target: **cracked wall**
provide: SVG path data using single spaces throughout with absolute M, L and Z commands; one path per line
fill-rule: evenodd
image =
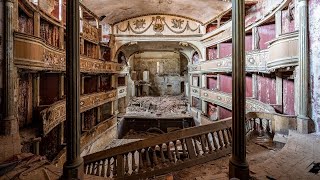
M 317 125 L 316 129 L 318 133 L 320 129 L 320 73 L 320 20 L 320 0 L 309 0 L 309 33 L 310 55 L 310 77 L 311 103 L 311 107 L 310 109 L 311 113 L 311 117 L 317 124 Z

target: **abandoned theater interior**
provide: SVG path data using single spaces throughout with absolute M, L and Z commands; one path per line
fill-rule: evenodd
M 0 0 L 0 180 L 20 179 L 25 180 L 82 179 L 98 180 L 111 179 L 197 180 L 250 179 L 282 180 L 287 179 L 320 180 L 320 0 L 79 0 Z

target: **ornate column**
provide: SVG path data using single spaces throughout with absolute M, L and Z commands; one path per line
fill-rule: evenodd
M 68 0 L 67 3 L 67 40 L 66 55 L 67 59 L 66 68 L 67 85 L 66 104 L 66 116 L 67 122 L 66 120 L 68 130 L 66 134 L 67 140 L 67 146 L 66 161 L 63 168 L 63 179 L 83 179 L 84 173 L 83 160 L 80 156 L 80 136 L 81 132 L 80 111 L 80 106 L 79 108 L 80 100 L 80 53 L 79 41 L 80 37 L 79 28 L 79 0 Z
M 309 95 L 308 88 L 309 75 L 308 68 L 309 64 L 308 53 L 309 48 L 308 43 L 308 4 L 307 0 L 299 0 L 298 4 L 299 10 L 299 58 L 298 75 L 297 80 L 298 78 L 298 90 L 297 88 L 298 94 L 298 102 L 297 109 L 298 121 L 297 123 L 298 127 L 298 131 L 302 133 L 307 133 L 309 132 L 308 123 L 310 119 L 309 120 L 308 113 L 308 93 Z
M 233 44 L 232 57 L 232 72 L 233 76 L 232 89 L 232 140 L 232 156 L 229 162 L 229 178 L 237 178 L 243 180 L 249 179 L 249 166 L 246 160 L 246 151 L 245 118 L 246 97 L 245 78 L 245 25 L 244 21 L 245 17 L 245 6 L 243 0 L 232 0 L 232 40 Z
M 13 36 L 15 19 L 14 16 L 14 0 L 6 0 L 4 6 L 4 19 L 5 23 L 4 36 L 4 47 L 5 45 L 4 53 L 5 51 L 4 58 L 4 82 L 4 103 L 5 101 L 4 110 L 4 119 L 0 119 L 0 142 L 5 142 L 0 147 L 0 163 L 13 155 L 21 152 L 21 148 L 20 141 L 18 121 L 16 115 L 16 107 L 14 98 L 15 96 L 15 85 L 17 81 L 17 73 L 16 69 L 14 65 L 13 50 Z

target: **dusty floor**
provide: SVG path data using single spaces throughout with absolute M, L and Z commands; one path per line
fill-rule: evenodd
M 199 165 L 166 175 L 154 178 L 154 180 L 217 180 L 228 179 L 228 172 L 229 160 L 230 156 L 227 156 L 214 161 Z M 249 142 L 247 148 L 247 158 L 250 165 L 255 164 L 261 163 L 265 161 L 270 158 L 274 157 L 280 149 L 277 148 L 268 142 L 266 143 L 260 141 L 265 141 L 265 138 L 254 139 Z
M 126 115 L 127 116 L 134 116 L 155 117 L 162 117 L 160 116 L 168 117 L 168 116 L 173 118 L 176 117 L 190 117 L 187 113 L 187 100 L 184 96 L 180 95 L 181 96 L 174 96 L 152 97 L 135 97 L 131 99 L 127 108 Z

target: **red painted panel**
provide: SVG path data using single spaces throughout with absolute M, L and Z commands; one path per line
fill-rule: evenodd
M 210 47 L 208 48 L 207 49 L 207 60 L 210 60 L 217 59 L 217 48 L 215 47 Z
M 220 75 L 220 82 L 219 80 L 220 86 L 220 91 L 227 93 L 232 93 L 232 77 L 227 75 Z
M 267 49 L 268 45 L 267 42 L 273 40 L 275 37 L 275 24 L 269 24 L 271 25 L 266 25 L 258 27 L 258 29 L 260 40 L 259 45 L 261 50 L 262 49 Z
M 223 43 L 219 44 L 220 47 L 219 52 L 220 50 L 219 54 L 219 58 L 230 57 L 232 54 L 232 43 Z
M 294 107 L 295 103 L 294 86 L 294 82 L 295 81 L 291 80 L 284 79 L 283 82 L 283 108 L 284 114 L 293 115 L 295 115 L 295 111 Z
M 295 21 L 293 16 L 292 18 L 292 14 L 291 16 L 288 9 L 287 10 L 283 10 L 282 13 L 282 32 L 283 34 L 288 33 L 295 31 Z
M 192 98 L 192 107 L 194 107 L 200 110 L 201 110 L 201 100 L 199 98 L 193 97 Z
M 217 25 L 213 24 L 209 24 L 206 29 L 206 33 L 207 33 L 211 32 L 217 28 Z
M 245 51 L 252 51 L 252 35 L 246 35 L 245 40 Z
M 276 104 L 276 82 L 275 78 L 265 77 L 261 76 L 257 76 L 258 86 L 258 100 L 265 103 L 270 104 Z
M 252 87 L 252 77 L 250 76 L 246 76 L 246 97 L 252 97 L 253 96 Z
M 207 114 L 210 120 L 215 121 L 219 119 L 219 115 L 217 113 L 217 109 L 218 111 L 217 105 L 213 104 L 208 102 L 207 107 Z
M 59 100 L 59 75 L 57 74 L 45 73 L 47 74 L 40 75 L 40 105 L 50 105 Z
M 220 106 L 218 106 L 219 110 L 219 118 L 220 120 L 225 119 L 231 117 L 232 117 L 232 111 L 229 110 Z
M 207 89 L 209 89 L 213 90 L 217 88 L 217 78 L 213 77 L 207 77 Z

